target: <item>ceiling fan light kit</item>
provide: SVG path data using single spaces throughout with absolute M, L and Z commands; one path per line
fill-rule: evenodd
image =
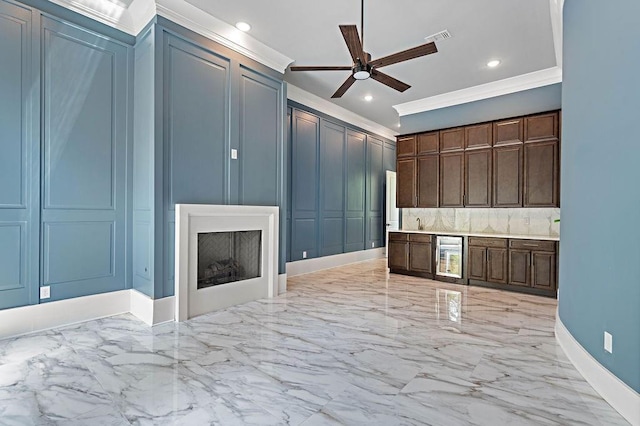
M 342 34 L 353 61 L 353 66 L 292 66 L 290 71 L 345 71 L 350 70 L 351 74 L 332 96 L 332 98 L 339 98 L 358 80 L 364 80 L 371 78 L 400 92 L 404 92 L 411 86 L 379 71 L 377 69 L 390 65 L 435 53 L 438 51 L 434 42 L 431 42 L 371 61 L 371 55 L 364 51 L 364 0 L 361 0 L 361 19 L 362 39 L 360 36 L 356 25 L 338 25 Z

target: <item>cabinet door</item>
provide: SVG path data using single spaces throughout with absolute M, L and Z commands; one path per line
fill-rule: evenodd
M 455 151 L 464 149 L 464 128 L 454 128 L 456 129 L 451 129 L 440 131 L 440 152 Z
M 411 157 L 416 155 L 416 139 L 415 135 L 411 136 L 399 137 L 397 139 L 396 148 L 397 156 L 398 158 L 407 157 Z
M 492 154 L 492 150 L 479 150 L 477 151 L 469 151 L 465 153 L 465 165 L 466 169 L 465 178 L 465 206 L 472 207 L 491 207 L 491 190 Z
M 439 131 L 427 133 L 417 135 L 417 155 L 433 154 L 439 152 Z
M 39 119 L 38 100 L 39 90 L 34 77 L 34 68 L 31 55 L 32 11 L 16 4 L 0 1 L 0 57 L 2 61 L 0 68 L 0 273 L 0 309 L 38 303 L 39 215 L 40 164 L 39 153 Z
M 440 159 L 440 207 L 464 207 L 464 152 L 457 153 L 441 154 Z
M 558 112 L 553 112 L 529 117 L 525 118 L 525 122 L 524 126 L 525 132 L 525 142 L 529 142 L 551 140 L 558 140 L 558 133 L 559 129 L 558 122 Z
M 506 284 L 508 279 L 508 262 L 507 249 L 489 248 L 487 250 L 487 282 Z
M 487 247 L 478 247 L 470 246 L 468 252 L 468 278 L 483 281 L 487 281 L 487 268 L 486 270 L 487 262 Z
M 556 254 L 551 252 L 532 252 L 532 287 L 540 289 L 553 290 L 556 288 Z
M 522 207 L 522 160 L 523 145 L 513 145 L 504 147 L 494 148 L 493 153 L 493 207 Z
M 433 256 L 432 245 L 429 243 L 421 243 L 411 242 L 409 245 L 409 252 L 410 270 L 420 272 L 433 273 L 432 264 L 433 266 Z
M 465 149 L 482 148 L 492 147 L 492 123 L 478 124 L 480 125 L 469 126 L 465 127 Z
M 559 206 L 558 187 L 559 163 L 558 165 L 558 144 L 555 140 L 554 141 L 540 142 L 524 145 L 524 207 L 555 207 Z
M 418 157 L 417 160 L 418 167 L 417 174 L 417 186 L 418 194 L 417 207 L 424 208 L 433 208 L 438 207 L 439 187 L 439 155 L 427 155 L 429 156 Z
M 531 267 L 531 252 L 527 250 L 511 249 L 509 251 L 509 284 L 513 285 L 530 287 L 531 283 L 531 275 L 530 271 Z
M 409 257 L 409 242 L 389 241 L 388 254 L 388 264 L 390 269 L 405 270 L 409 270 L 409 263 L 408 265 Z
M 524 132 L 523 121 L 522 117 L 513 119 L 496 122 L 493 125 L 493 146 L 505 145 L 517 143 L 522 143 L 524 140 Z
M 397 178 L 396 197 L 396 204 L 398 208 L 415 207 L 416 199 L 416 158 L 407 158 L 405 159 L 398 159 L 396 167 Z

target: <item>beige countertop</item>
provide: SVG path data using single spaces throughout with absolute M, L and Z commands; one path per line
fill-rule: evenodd
M 401 230 L 389 231 L 392 232 L 415 233 L 450 236 L 464 236 L 487 237 L 499 238 L 524 239 L 554 241 L 559 241 L 561 237 L 557 236 L 531 235 L 507 234 L 489 233 L 471 232 L 449 231 L 418 230 L 407 230 L 403 229 Z

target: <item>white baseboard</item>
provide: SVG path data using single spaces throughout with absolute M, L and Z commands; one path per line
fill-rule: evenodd
M 278 294 L 281 294 L 286 293 L 287 289 L 287 274 L 280 274 L 278 278 L 279 278 L 278 289 Z
M 59 301 L 9 309 L 0 310 L 0 339 L 12 337 L 59 327 L 127 313 L 132 314 L 150 326 L 174 320 L 175 306 L 175 297 L 169 297 L 155 300 L 135 290 L 122 290 L 119 291 L 75 298 Z
M 287 276 L 296 276 L 355 263 L 376 259 L 384 258 L 385 254 L 385 247 L 354 252 L 335 255 L 290 262 L 286 264 Z
M 571 362 L 591 386 L 617 411 L 634 426 L 640 426 L 640 394 L 626 384 L 604 367 L 585 350 L 575 339 L 557 315 L 555 329 L 556 339 Z
M 168 297 L 160 299 L 152 299 L 148 296 L 135 290 L 130 290 L 130 312 L 139 319 L 151 326 L 165 322 L 174 320 L 175 312 L 175 296 Z
M 131 290 L 124 290 L 114 292 L 99 294 L 58 301 L 3 310 L 0 311 L 0 339 L 6 338 L 86 321 L 127 313 L 131 310 L 130 296 Z

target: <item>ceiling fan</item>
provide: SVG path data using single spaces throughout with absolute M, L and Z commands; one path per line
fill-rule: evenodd
M 436 53 L 437 49 L 434 42 L 425 44 L 377 59 L 371 61 L 371 55 L 364 51 L 364 0 L 361 0 L 361 22 L 362 38 L 359 37 L 357 25 L 338 25 L 341 31 L 353 61 L 353 66 L 290 66 L 291 71 L 349 71 L 353 72 L 331 97 L 339 98 L 358 80 L 366 80 L 370 77 L 379 82 L 400 92 L 404 92 L 411 86 L 377 70 L 377 69 L 393 64 Z

